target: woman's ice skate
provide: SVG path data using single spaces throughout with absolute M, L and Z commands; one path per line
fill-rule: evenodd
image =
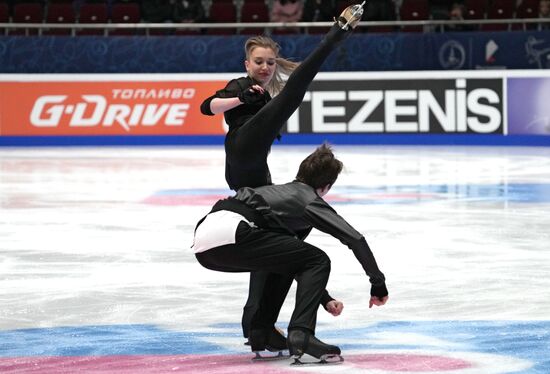
M 364 0 L 361 4 L 357 4 L 347 7 L 340 15 L 337 20 L 338 24 L 342 29 L 347 31 L 351 28 L 351 29 L 355 29 L 361 18 L 363 14 L 363 7 L 366 2 Z
M 339 363 L 344 361 L 339 347 L 332 345 L 325 344 L 314 336 L 311 332 L 297 329 L 294 329 L 289 331 L 287 342 L 291 358 L 294 359 L 293 365 L 322 364 L 328 364 Z M 305 354 L 312 356 L 320 361 L 306 361 L 301 357 Z
M 251 361 L 266 361 L 284 359 L 289 358 L 289 355 L 284 353 L 287 349 L 287 340 L 278 329 L 274 328 L 273 329 L 251 330 L 249 340 L 252 352 L 254 352 L 255 356 Z M 266 351 L 277 353 L 275 355 L 262 355 L 261 352 Z

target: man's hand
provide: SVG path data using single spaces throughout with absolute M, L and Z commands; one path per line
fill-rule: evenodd
M 388 296 L 381 298 L 375 296 L 371 296 L 369 303 L 369 308 L 372 308 L 373 305 L 381 306 L 385 304 L 387 302 L 388 298 Z
M 344 307 L 342 302 L 337 300 L 332 300 L 326 304 L 326 310 L 331 314 L 334 316 L 336 316 L 340 315 Z

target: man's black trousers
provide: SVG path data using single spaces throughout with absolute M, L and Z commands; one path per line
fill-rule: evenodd
M 217 247 L 201 253 L 197 253 L 196 257 L 200 264 L 208 269 L 225 272 L 245 272 L 264 271 L 268 273 L 259 302 L 259 310 L 254 314 L 251 323 L 250 329 L 263 329 L 272 328 L 276 321 L 283 302 L 294 279 L 297 281 L 296 304 L 288 328 L 303 328 L 315 331 L 317 311 L 330 274 L 330 259 L 323 251 L 303 241 L 286 234 L 277 233 L 250 226 L 244 221 L 239 224 L 236 235 L 236 243 Z

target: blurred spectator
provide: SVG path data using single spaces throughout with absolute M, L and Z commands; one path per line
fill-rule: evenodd
M 201 22 L 205 21 L 205 12 L 201 0 L 176 0 L 174 6 L 173 21 L 186 23 Z
M 272 22 L 299 22 L 302 18 L 303 10 L 304 6 L 302 0 L 274 0 L 272 8 L 270 18 Z
M 464 17 L 466 13 L 465 4 L 458 2 L 453 2 L 450 7 L 449 14 L 449 20 L 454 21 L 464 21 Z M 473 30 L 471 26 L 467 24 L 456 23 L 454 24 L 450 24 L 446 25 L 445 30 L 448 31 L 468 31 Z
M 328 22 L 332 21 L 336 15 L 335 5 L 332 0 L 306 0 L 304 6 L 302 18 L 302 21 L 307 22 Z
M 544 19 L 548 22 L 538 24 L 538 30 L 546 30 L 550 29 L 550 0 L 541 0 L 539 4 L 539 13 L 538 17 L 542 19 Z
M 302 18 L 303 10 L 304 6 L 302 0 L 274 0 L 272 8 L 270 15 L 271 22 L 299 22 Z M 295 32 L 299 32 L 298 28 L 291 29 L 287 28 L 285 31 Z

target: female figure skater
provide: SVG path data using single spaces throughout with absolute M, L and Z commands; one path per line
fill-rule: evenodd
M 363 12 L 361 4 L 347 7 L 315 50 L 299 65 L 279 57 L 279 47 L 270 37 L 260 36 L 249 38 L 245 45 L 246 56 L 245 65 L 248 76 L 232 80 L 224 88 L 205 100 L 201 106 L 201 112 L 206 115 L 224 114 L 229 130 L 225 139 L 226 162 L 225 175 L 229 187 L 235 191 L 242 187 L 256 187 L 272 184 L 271 177 L 267 163 L 267 159 L 271 146 L 285 123 L 301 103 L 308 87 L 325 60 L 341 41 L 347 37 L 358 23 Z M 284 87 L 281 75 L 291 73 Z
M 193 246 L 197 259 L 202 266 L 215 271 L 232 272 L 263 271 L 269 275 L 259 299 L 259 308 L 251 322 L 250 343 L 252 351 L 258 353 L 274 343 L 273 332 L 277 316 L 294 278 L 297 282 L 295 307 L 288 326 L 288 350 L 298 363 L 302 363 L 300 359 L 304 353 L 319 359 L 319 363 L 326 363 L 328 358 L 336 358 L 341 361 L 340 347 L 324 343 L 315 337 L 317 310 L 330 274 L 331 265 L 328 256 L 321 250 L 304 241 L 311 229 L 315 228 L 334 237 L 349 247 L 363 268 L 371 283 L 369 307 L 383 305 L 389 300 L 385 279 L 364 236 L 356 230 L 323 199 L 336 181 L 343 167 L 342 162 L 337 159 L 328 145 L 324 144 L 302 161 L 294 182 L 278 185 L 270 185 L 252 189 L 247 187 L 239 189 L 235 196 L 219 200 L 208 214 L 199 221 L 196 228 Z

